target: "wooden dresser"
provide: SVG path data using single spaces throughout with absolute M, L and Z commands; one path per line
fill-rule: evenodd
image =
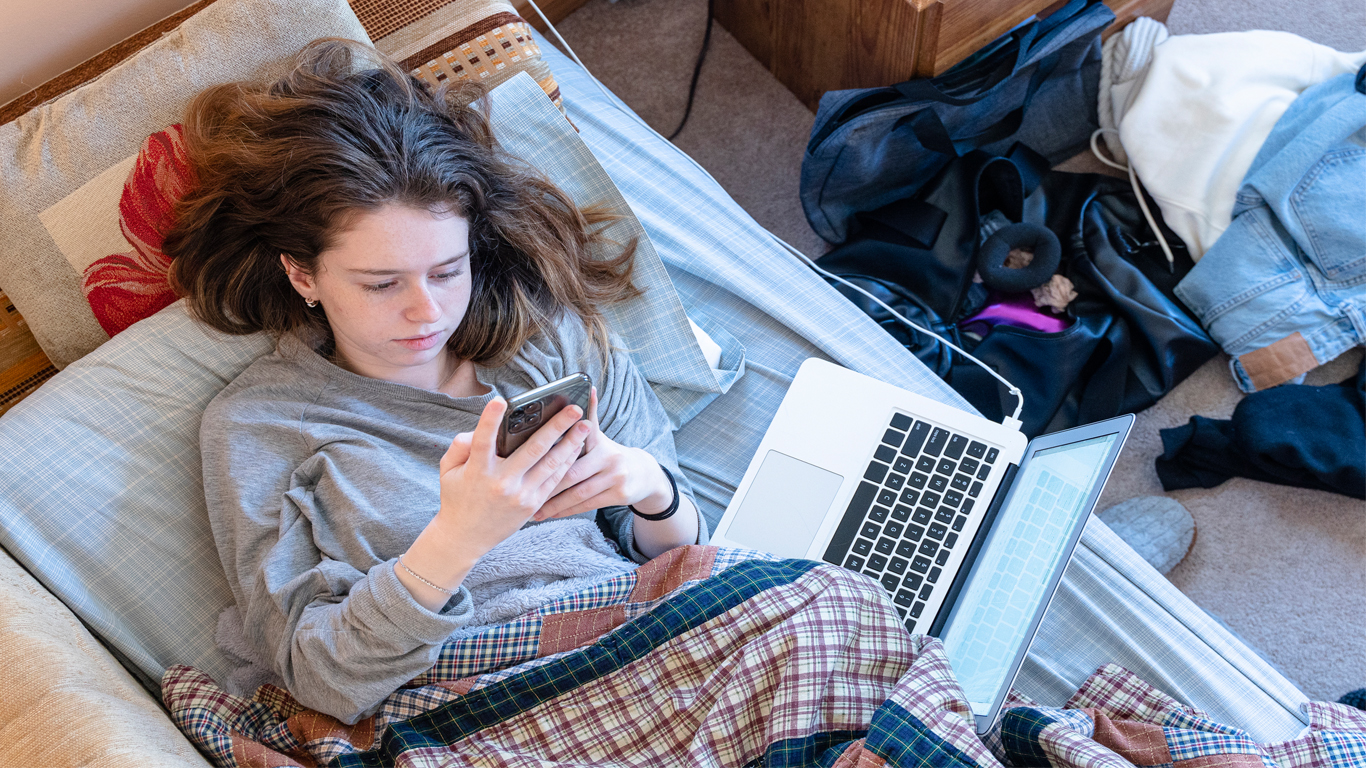
M 715 0 L 716 19 L 808 107 L 815 111 L 821 94 L 829 90 L 885 86 L 913 78 L 936 76 L 1032 15 L 1045 14 L 1063 4 L 1057 0 Z M 1106 35 L 1140 15 L 1165 20 L 1174 0 L 1105 0 L 1118 17 Z

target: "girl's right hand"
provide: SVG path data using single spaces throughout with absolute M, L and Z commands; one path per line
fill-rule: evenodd
M 438 515 L 444 527 L 449 526 L 453 541 L 462 549 L 469 566 L 524 525 L 544 504 L 578 456 L 591 428 L 583 419 L 582 409 L 572 405 L 562 410 L 540 428 L 506 459 L 496 454 L 496 436 L 508 403 L 499 396 L 486 406 L 474 431 L 457 435 L 440 462 L 440 508 Z

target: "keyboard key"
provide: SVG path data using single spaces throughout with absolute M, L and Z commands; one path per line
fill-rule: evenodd
M 927 557 L 933 557 L 937 552 L 939 547 L 938 542 L 932 539 L 925 539 L 920 545 L 917 552 Z
M 894 593 L 899 587 L 900 578 L 896 575 L 892 574 L 886 574 L 881 578 L 881 582 L 885 589 L 890 593 Z
M 929 456 L 921 456 L 917 461 L 915 468 L 920 471 L 927 473 L 933 472 L 936 463 L 934 458 Z
M 954 510 L 948 507 L 940 507 L 938 511 L 935 515 L 935 520 L 946 525 L 950 524 L 954 517 Z
M 909 613 L 912 618 L 919 618 L 925 606 L 924 602 L 917 602 L 909 609 Z
M 912 511 L 910 507 L 903 505 L 897 505 L 894 509 L 891 515 L 893 519 L 902 522 L 904 522 L 909 519 Z
M 877 503 L 886 506 L 890 506 L 894 504 L 896 500 L 896 495 L 894 491 L 884 489 L 877 495 Z
M 914 544 L 924 537 L 925 528 L 915 525 L 911 525 L 903 539 L 914 547 Z
M 907 611 L 903 607 L 899 606 L 895 606 L 897 612 L 900 618 L 904 621 L 907 617 Z
M 910 558 L 915 554 L 916 542 L 903 540 L 899 543 L 895 552 L 898 555 L 905 558 Z
M 889 474 L 884 483 L 885 486 L 895 491 L 899 491 L 907 478 L 903 475 L 897 474 Z
M 955 520 L 951 528 L 955 531 L 962 531 L 962 530 L 968 518 L 964 515 L 959 515 Z
M 859 555 L 866 556 L 872 551 L 872 542 L 866 539 L 861 538 L 856 540 L 852 548 L 855 553 Z
M 892 573 L 900 575 L 904 573 L 909 563 L 907 560 L 899 557 L 893 557 L 889 562 L 887 570 Z
M 941 459 L 936 467 L 936 471 L 941 474 L 951 477 L 954 473 L 957 467 L 956 463 L 948 459 Z
M 921 589 L 918 595 L 919 599 L 924 600 L 928 600 L 933 591 L 933 584 L 926 584 Z
M 929 479 L 926 474 L 919 473 L 915 473 L 910 476 L 908 483 L 912 489 L 923 489 L 926 485 Z
M 943 503 L 951 507 L 957 507 L 961 502 L 963 498 L 962 494 L 953 490 L 945 491 Z
M 890 423 L 892 428 L 905 432 L 911 425 L 913 420 L 910 416 L 899 413 L 893 415 Z
M 902 447 L 902 452 L 904 455 L 913 456 L 919 453 L 931 429 L 930 425 L 922 421 L 918 421 L 910 430 L 906 440 Z
M 885 445 L 880 445 L 875 451 L 875 458 L 880 461 L 890 463 L 896 459 L 897 454 L 895 449 Z
M 866 571 L 873 573 L 870 575 L 875 575 L 881 572 L 885 567 L 887 563 L 887 559 L 881 555 L 877 554 L 873 554 L 869 558 Z
M 917 590 L 920 588 L 923 578 L 921 574 L 911 573 L 906 576 L 901 584 L 908 590 Z
M 931 538 L 936 540 L 943 539 L 948 530 L 945 526 L 938 523 L 932 523 L 929 527 L 928 534 Z
M 864 564 L 864 560 L 856 555 L 851 555 L 844 561 L 844 567 L 857 572 L 863 568 Z
M 895 448 L 899 448 L 904 440 L 905 433 L 892 429 L 887 429 L 881 441 L 885 444 L 891 445 Z
M 927 524 L 930 520 L 932 516 L 932 510 L 924 507 L 918 507 L 912 515 L 912 520 L 917 523 L 923 524 Z
M 931 569 L 929 573 L 926 577 L 927 581 L 932 584 L 937 582 L 942 572 L 941 568 L 936 567 Z
M 935 427 L 931 432 L 930 437 L 924 449 L 925 453 L 932 456 L 938 456 L 943 449 L 948 439 L 949 435 L 948 431 L 939 427 Z
M 911 566 L 912 570 L 921 573 L 925 573 L 931 566 L 931 561 L 925 557 L 918 556 L 913 559 Z
M 894 551 L 896 542 L 892 539 L 886 537 L 882 537 L 878 541 L 874 548 L 879 553 L 885 555 L 890 554 Z
M 867 575 L 876 579 L 880 577 L 880 572 L 869 567 L 864 569 L 863 574 Z
M 952 552 L 948 547 L 941 549 L 935 560 L 936 565 L 940 565 L 941 566 L 946 564 Z
M 999 455 L 999 450 L 995 448 L 992 448 L 988 450 L 984 460 L 988 464 L 992 464 L 996 459 Z
M 869 519 L 880 524 L 884 522 L 888 516 L 889 510 L 885 507 L 875 505 L 868 515 Z
M 976 474 L 977 479 L 981 480 L 985 480 L 990 473 L 991 466 L 984 464 L 978 471 Z
M 974 505 L 974 501 L 972 499 L 968 499 L 964 501 L 960 512 L 966 514 L 970 513 Z
M 864 475 L 864 479 L 874 483 L 880 483 L 886 474 L 888 469 L 888 465 L 873 460 L 868 466 Z
M 971 485 L 968 491 L 968 495 L 972 497 L 977 497 L 980 493 L 983 487 L 983 483 L 979 481 L 974 481 Z
M 938 492 L 942 492 L 947 490 L 949 483 L 948 478 L 937 474 L 930 478 L 927 487 L 931 490 Z
M 900 523 L 894 522 L 889 522 L 884 528 L 883 534 L 894 539 L 901 537 L 903 527 Z
M 970 458 L 964 458 L 960 463 L 960 468 L 964 473 L 973 474 L 978 470 L 980 464 L 977 460 Z
M 966 450 L 966 452 L 969 456 L 977 459 L 981 459 L 986 451 L 986 447 L 983 443 L 976 441 L 972 441 Z
M 968 444 L 968 439 L 964 436 L 955 434 L 950 437 L 945 449 L 944 455 L 956 460 L 960 458 Z
M 880 532 L 880 527 L 872 523 L 865 523 L 860 532 L 862 536 L 871 539 L 876 539 Z
M 920 492 L 912 488 L 905 488 L 902 492 L 899 498 L 902 503 L 910 506 L 914 506 L 918 500 L 920 495 Z
M 944 541 L 944 546 L 947 548 L 951 548 L 955 546 L 958 540 L 958 534 L 950 532 L 946 537 Z
M 902 590 L 897 592 L 894 598 L 894 602 L 898 605 L 905 607 L 911 606 L 914 600 L 914 594 L 906 590 Z
M 951 486 L 955 489 L 962 491 L 968 489 L 972 479 L 961 473 L 954 476 L 953 480 L 951 482 Z
M 912 460 L 904 456 L 899 456 L 893 464 L 893 471 L 903 474 L 908 474 L 913 465 Z
M 932 492 L 927 492 L 923 494 L 920 505 L 932 508 L 938 506 L 941 500 L 940 494 Z

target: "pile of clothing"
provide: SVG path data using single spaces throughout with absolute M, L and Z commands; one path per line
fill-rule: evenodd
M 1182 238 L 1195 265 L 1173 290 L 1228 355 L 1235 384 L 1249 394 L 1227 421 L 1193 417 L 1188 425 L 1162 432 L 1165 451 L 1156 466 L 1165 489 L 1211 487 L 1234 475 L 1366 498 L 1365 366 L 1354 378 L 1329 387 L 1297 386 L 1309 371 L 1366 342 L 1366 51 L 1346 54 L 1288 33 L 1267 31 L 1171 36 L 1162 24 L 1142 17 L 1105 43 L 1097 112 L 1110 153 L 1131 165 L 1160 208 L 1165 223 Z

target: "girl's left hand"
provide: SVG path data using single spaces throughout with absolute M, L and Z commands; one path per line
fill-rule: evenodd
M 565 517 L 608 506 L 634 505 L 644 513 L 663 512 L 673 500 L 672 486 L 655 458 L 642 449 L 620 445 L 603 434 L 597 420 L 598 399 L 595 386 L 591 391 L 589 411 L 585 419 L 592 428 L 584 443 L 584 453 L 573 464 L 553 491 L 549 499 L 534 516 L 535 521 Z

